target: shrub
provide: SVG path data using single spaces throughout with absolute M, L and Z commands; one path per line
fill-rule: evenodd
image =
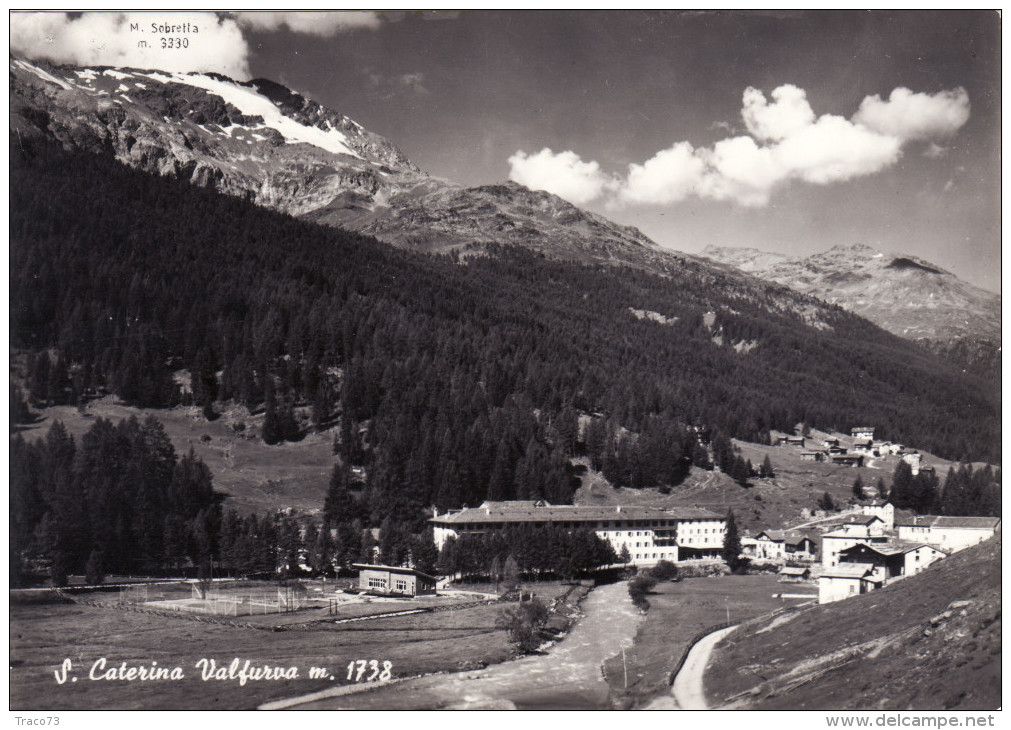
M 647 572 L 643 572 L 630 580 L 628 588 L 629 594 L 635 606 L 641 610 L 648 610 L 650 604 L 646 597 L 651 590 L 656 586 L 658 580 Z
M 678 576 L 678 566 L 671 562 L 666 560 L 662 560 L 648 572 L 659 582 L 676 579 Z
M 683 578 L 706 577 L 727 575 L 731 572 L 726 564 L 721 561 L 715 561 L 711 562 L 692 562 L 679 565 L 679 575 Z
M 524 653 L 535 651 L 541 644 L 540 630 L 548 618 L 548 610 L 539 599 L 535 598 L 529 601 L 521 603 L 514 608 L 508 608 L 503 611 L 497 622 L 498 627 L 507 629 L 509 639 Z

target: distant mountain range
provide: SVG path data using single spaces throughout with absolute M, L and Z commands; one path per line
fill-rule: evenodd
M 835 304 L 864 317 L 898 336 L 920 342 L 935 350 L 961 353 L 964 359 L 998 358 L 1001 344 L 1001 297 L 970 284 L 930 262 L 907 254 L 881 252 L 862 244 L 837 247 L 806 257 L 794 257 L 747 248 L 709 246 L 701 252 L 702 256 Z

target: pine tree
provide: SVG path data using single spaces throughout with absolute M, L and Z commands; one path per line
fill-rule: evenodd
M 722 557 L 732 572 L 736 572 L 741 564 L 740 552 L 741 554 L 741 543 L 738 529 L 733 511 L 729 510 L 727 514 L 724 539 L 722 550 Z
M 822 496 L 818 499 L 817 504 L 818 507 L 826 512 L 832 512 L 836 510 L 836 505 L 830 493 L 824 492 Z
M 853 483 L 852 490 L 854 497 L 858 500 L 864 499 L 864 487 L 861 476 L 858 474 Z

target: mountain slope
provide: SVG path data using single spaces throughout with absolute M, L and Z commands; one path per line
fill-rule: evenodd
M 802 259 L 745 248 L 708 247 L 701 252 L 702 256 L 836 304 L 867 318 L 887 330 L 907 339 L 947 343 L 968 338 L 1001 345 L 1001 297 L 971 285 L 931 263 L 906 254 L 887 254 L 859 244 L 852 246 L 838 246 Z
M 396 146 L 345 116 L 264 78 L 242 83 L 214 74 L 189 74 L 106 68 L 76 68 L 10 59 L 11 92 L 11 128 L 21 134 L 53 136 L 69 147 L 113 154 L 120 161 L 147 172 L 173 176 L 323 224 L 362 231 L 399 246 L 429 252 L 481 248 L 489 243 L 515 243 L 561 258 L 641 263 L 660 248 L 638 231 L 581 210 L 554 195 L 513 184 L 467 188 L 422 173 Z
M 876 591 L 827 605 L 749 622 L 719 646 L 704 676 L 709 703 L 750 709 L 887 710 L 990 710 L 1001 706 L 1001 535 L 953 555 L 918 574 Z

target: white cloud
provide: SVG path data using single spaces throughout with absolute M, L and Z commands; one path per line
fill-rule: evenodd
M 715 143 L 712 150 L 702 150 L 699 154 L 705 160 L 707 168 L 701 189 L 701 196 L 718 200 L 732 200 L 747 206 L 760 206 L 768 203 L 772 188 L 785 177 L 785 173 L 775 159 L 771 149 L 758 146 L 751 137 L 735 137 Z
M 621 200 L 637 204 L 668 204 L 682 200 L 694 191 L 700 183 L 706 164 L 695 155 L 695 151 L 688 142 L 680 142 L 665 150 L 661 151 L 642 165 L 631 163 L 626 180 L 620 191 Z
M 291 32 L 327 37 L 358 29 L 376 29 L 382 24 L 376 12 L 244 12 L 231 15 L 197 11 L 193 12 L 85 12 L 74 16 L 61 12 L 11 12 L 10 17 L 11 52 L 31 58 L 44 58 L 54 62 L 86 66 L 123 66 L 167 71 L 196 72 L 216 71 L 241 80 L 249 78 L 249 47 L 242 30 L 268 31 L 286 28 Z M 162 48 L 162 37 L 178 38 L 185 41 L 186 47 Z M 175 29 L 162 31 L 166 27 Z
M 216 71 L 240 79 L 248 78 L 248 47 L 236 22 L 209 12 L 163 12 L 153 13 L 87 12 L 73 18 L 66 13 L 54 12 L 29 13 L 13 12 L 10 16 L 10 35 L 11 51 L 31 58 L 45 58 L 55 62 L 85 66 L 94 65 L 125 66 L 172 71 Z M 152 24 L 182 28 L 189 24 L 188 31 L 170 32 L 163 35 L 187 39 L 188 48 L 161 48 L 161 34 L 154 31 Z
M 895 163 L 900 157 L 901 141 L 897 138 L 877 133 L 838 116 L 824 115 L 813 124 L 784 139 L 772 149 L 778 163 L 787 175 L 818 184 L 825 184 L 847 180 L 876 173 Z
M 342 11 L 312 12 L 300 11 L 298 12 L 238 12 L 234 14 L 237 20 L 244 26 L 256 31 L 268 31 L 277 30 L 283 27 L 293 32 L 327 37 L 331 37 L 341 33 L 361 29 L 377 29 L 381 24 L 380 16 L 376 12 L 368 11 Z
M 927 140 L 950 137 L 969 120 L 970 106 L 967 92 L 961 87 L 932 94 L 915 93 L 904 87 L 898 87 L 892 91 L 888 101 L 884 101 L 877 95 L 866 97 L 852 120 L 857 123 L 884 134 L 900 138 L 904 141 L 915 140 Z
M 749 87 L 744 91 L 742 116 L 748 130 L 755 138 L 763 141 L 772 140 L 781 140 L 797 132 L 814 123 L 815 115 L 807 100 L 805 91 L 793 85 L 786 84 L 777 88 L 772 92 L 773 103 L 769 104 L 761 90 Z
M 585 162 L 575 153 L 569 150 L 555 154 L 550 148 L 544 148 L 538 153 L 529 155 L 521 149 L 509 158 L 511 179 L 529 188 L 553 193 L 577 205 L 588 203 L 600 197 L 614 183 L 602 172 L 598 162 Z
M 608 176 L 595 161 L 584 161 L 571 151 L 556 155 L 547 149 L 531 157 L 520 151 L 510 159 L 512 179 L 534 188 L 547 190 L 580 205 L 605 196 L 609 205 L 669 205 L 692 195 L 705 199 L 721 200 L 752 207 L 767 205 L 777 187 L 796 181 L 826 185 L 871 175 L 891 167 L 899 160 L 906 145 L 915 141 L 929 143 L 924 153 L 929 157 L 939 157 L 945 150 L 932 140 L 950 137 L 969 119 L 969 100 L 962 87 L 930 95 L 897 88 L 886 102 L 875 96 L 866 97 L 851 120 L 831 113 L 816 117 L 804 90 L 792 85 L 782 85 L 771 92 L 771 104 L 760 90 L 748 86 L 743 95 L 741 116 L 750 136 L 731 136 L 705 148 L 695 148 L 688 142 L 678 142 L 641 164 L 631 163 L 624 177 Z

